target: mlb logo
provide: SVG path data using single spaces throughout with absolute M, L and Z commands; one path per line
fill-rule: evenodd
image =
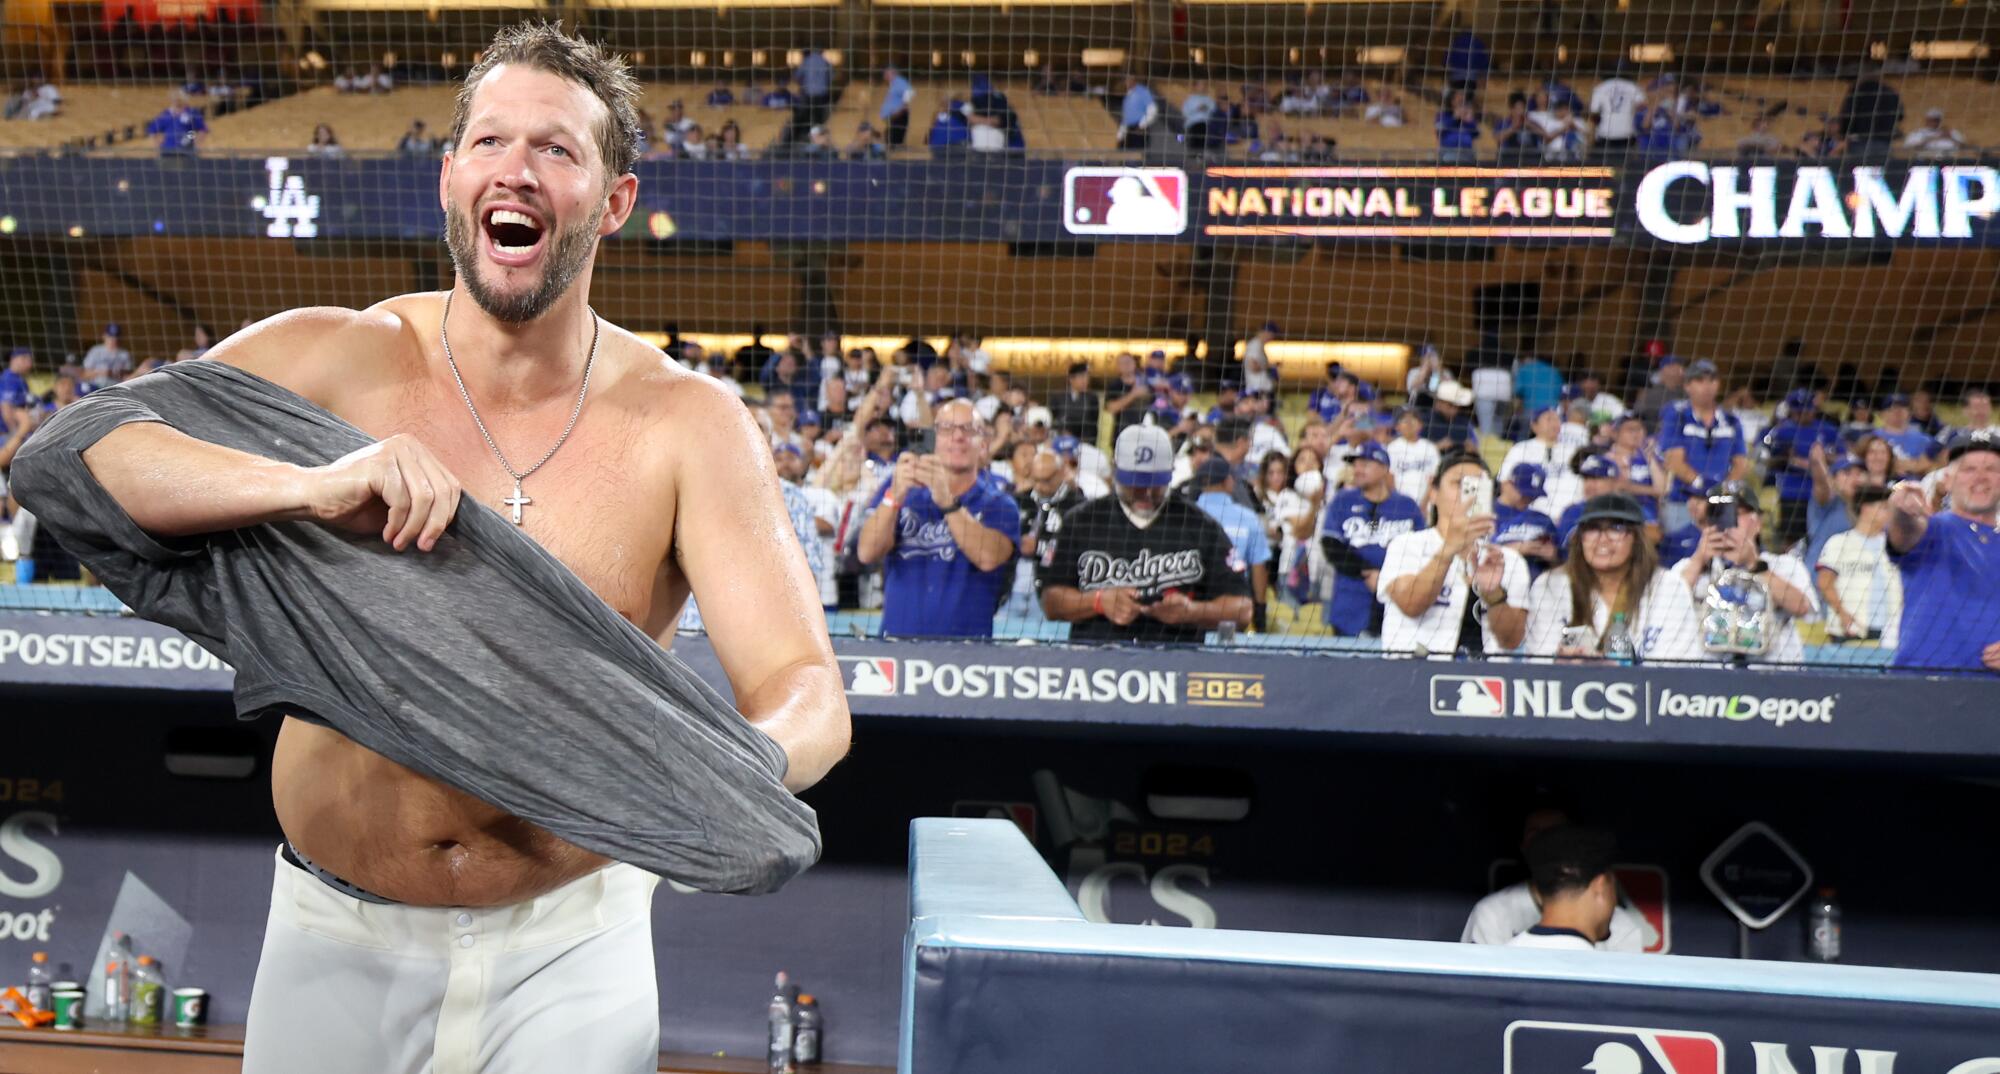
M 898 672 L 897 660 L 893 658 L 844 658 L 839 658 L 848 695 L 892 697 L 897 693 Z
M 1073 167 L 1065 173 L 1063 213 L 1065 227 L 1071 234 L 1118 236 L 1177 236 L 1187 229 L 1187 175 L 1178 168 Z
M 1506 714 L 1507 684 L 1505 679 L 1494 677 L 1436 675 L 1431 678 L 1431 711 L 1434 716 L 1450 716 L 1504 718 Z
M 1723 1074 L 1724 1046 L 1718 1037 L 1708 1033 L 1647 1028 L 1517 1020 L 1508 1027 L 1505 1038 L 1505 1074 L 1565 1074 L 1584 1070 L 1596 1074 Z

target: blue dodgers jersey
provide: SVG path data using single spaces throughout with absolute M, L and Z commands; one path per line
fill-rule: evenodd
M 1972 521 L 1953 512 L 1933 514 L 1919 543 L 1900 556 L 1891 549 L 1891 559 L 1901 572 L 1903 595 L 1900 642 L 1894 657 L 1895 668 L 1983 670 L 1982 651 L 2000 635 L 2000 549 L 2000 530 Z
M 1013 582 L 1012 560 L 993 571 L 979 571 L 959 549 L 944 516 L 925 487 L 914 487 L 897 509 L 897 541 L 884 562 L 884 636 L 990 637 L 1001 592 Z M 1020 530 L 1019 507 L 997 477 L 983 470 L 963 498 L 964 510 L 986 527 L 995 529 L 1018 545 Z M 878 505 L 892 483 L 885 480 L 871 502 L 871 509 Z
M 1558 532 L 1556 524 L 1544 512 L 1523 508 L 1514 508 L 1501 504 L 1495 504 L 1496 526 L 1492 541 L 1495 545 L 1508 546 L 1523 544 L 1545 538 L 1554 542 Z M 1525 557 L 1532 577 L 1538 575 L 1549 565 L 1539 560 Z M 1561 560 L 1561 549 L 1558 545 L 1557 561 Z
M 1426 527 L 1423 513 L 1412 498 L 1393 492 L 1381 504 L 1372 503 L 1359 489 L 1347 488 L 1336 494 L 1325 510 L 1320 533 L 1338 539 L 1356 552 L 1373 569 L 1379 570 L 1384 561 L 1388 544 L 1397 537 Z M 1379 599 L 1361 579 L 1335 572 L 1332 595 L 1325 605 L 1325 623 L 1343 635 L 1356 636 L 1368 630 Z
M 1734 457 L 1747 453 L 1741 425 L 1732 413 L 1718 407 L 1713 422 L 1705 425 L 1696 417 L 1689 403 L 1679 402 L 1662 413 L 1659 434 L 1659 445 L 1662 457 L 1675 448 L 1683 449 L 1687 463 L 1700 475 L 1705 489 L 1728 478 Z M 1675 478 L 1668 497 L 1676 501 L 1685 500 L 1690 491 L 1684 481 Z

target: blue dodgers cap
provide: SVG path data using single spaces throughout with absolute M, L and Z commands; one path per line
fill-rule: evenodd
M 1851 456 L 1842 456 L 1831 463 L 1828 468 L 1830 475 L 1837 475 L 1847 470 L 1856 468 L 1861 465 L 1859 461 Z
M 1148 354 L 1147 359 L 1149 361 L 1157 360 L 1163 363 L 1168 359 L 1165 351 L 1160 349 L 1155 349 Z
M 1690 364 L 1687 369 L 1687 375 L 1688 379 L 1711 378 L 1719 377 L 1719 370 L 1713 362 L 1706 359 L 1701 359 Z
M 1785 405 L 1789 411 L 1796 411 L 1806 409 L 1814 409 L 1816 405 L 1816 394 L 1812 389 L 1800 388 L 1789 392 L 1785 398 Z
M 1614 460 L 1603 454 L 1593 454 L 1583 457 L 1577 465 L 1576 471 L 1581 478 L 1614 478 L 1620 475 L 1620 468 Z
M 799 447 L 788 442 L 777 444 L 774 449 L 774 453 L 779 454 L 789 453 L 789 454 L 802 457 L 802 453 Z
M 1165 377 L 1165 383 L 1170 391 L 1181 394 L 1191 394 L 1193 387 L 1191 378 L 1186 373 L 1175 373 Z
M 1907 394 L 1897 392 L 1884 396 L 1880 405 L 1881 410 L 1893 407 L 1910 405 L 1910 400 Z
M 819 426 L 823 424 L 821 414 L 816 410 L 808 409 L 802 411 L 798 416 L 797 423 L 799 427 L 812 426 Z
M 1193 479 L 1197 488 L 1206 489 L 1232 477 L 1233 470 L 1228 460 L 1216 455 L 1211 455 L 1195 468 Z
M 1389 454 L 1384 446 L 1379 442 L 1371 439 L 1363 442 L 1352 456 L 1352 461 L 1372 461 L 1387 466 L 1391 462 Z
M 1659 368 L 1664 368 L 1671 365 L 1686 365 L 1686 360 L 1677 355 L 1669 353 L 1662 356 L 1659 360 L 1657 366 Z
M 1546 485 L 1546 472 L 1542 466 L 1524 463 L 1516 466 L 1511 475 L 1510 481 L 1517 490 L 1533 499 L 1538 498 L 1544 493 Z
M 1535 409 L 1531 416 L 1530 423 L 1536 422 L 1543 416 L 1547 414 L 1556 414 L 1560 415 L 1561 409 L 1556 406 L 1545 406 Z
M 104 335 L 116 338 L 121 335 L 121 331 L 120 326 L 116 323 L 109 323 L 104 330 Z
M 1064 458 L 1074 460 L 1078 454 L 1080 443 L 1079 438 L 1072 435 L 1065 434 L 1054 437 L 1050 442 L 1050 447 L 1058 455 Z
M 1116 484 L 1129 487 L 1164 487 L 1170 483 L 1174 461 L 1172 442 L 1165 431 L 1149 423 L 1130 426 L 1119 434 L 1115 443 L 1113 474 Z
M 30 347 L 22 345 L 18 345 L 11 348 L 9 352 L 9 358 L 26 355 L 32 355 L 32 351 Z

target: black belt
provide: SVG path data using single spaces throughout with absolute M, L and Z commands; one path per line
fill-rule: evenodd
M 313 863 L 286 841 L 280 853 L 284 860 L 306 872 L 337 892 L 364 902 L 381 905 L 402 905 L 396 901 L 374 894 L 344 880 Z

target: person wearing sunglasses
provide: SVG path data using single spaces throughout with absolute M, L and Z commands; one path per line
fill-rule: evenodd
M 1541 576 L 1532 588 L 1524 651 L 1530 655 L 1588 659 L 1600 656 L 1614 616 L 1622 615 L 1638 659 L 1648 662 L 1690 662 L 1702 659 L 1697 613 L 1686 581 L 1661 567 L 1657 552 L 1644 537 L 1646 518 L 1638 500 L 1623 493 L 1608 493 L 1588 499 L 1570 535 L 1565 563 Z

